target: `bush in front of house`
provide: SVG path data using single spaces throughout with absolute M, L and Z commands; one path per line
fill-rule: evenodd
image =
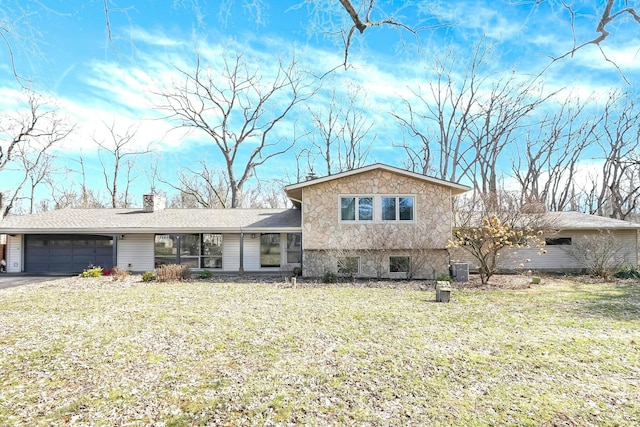
M 111 270 L 110 274 L 112 278 L 112 280 L 116 281 L 121 280 L 125 280 L 130 274 L 129 270 L 118 268 L 119 267 L 115 267 Z
M 442 274 L 438 276 L 437 281 L 445 281 L 450 283 L 454 282 L 453 281 L 452 277 L 448 274 Z
M 632 268 L 626 267 L 616 272 L 614 276 L 617 278 L 624 279 L 640 279 L 640 271 L 636 268 Z
M 142 281 L 144 282 L 148 282 L 156 280 L 156 278 L 154 272 L 150 271 L 146 271 L 146 272 L 142 274 Z
M 189 268 L 183 265 L 170 264 L 160 266 L 156 271 L 157 276 L 157 280 L 163 282 L 185 280 L 189 279 L 191 275 Z
M 212 272 L 209 270 L 203 270 L 198 273 L 198 277 L 201 279 L 211 279 L 213 276 L 213 272 Z
M 326 272 L 322 277 L 322 282 L 325 283 L 337 283 L 338 279 L 337 275 L 335 273 L 331 272 Z
M 103 267 L 98 267 L 90 266 L 82 272 L 79 276 L 83 278 L 96 277 L 101 277 L 103 274 Z

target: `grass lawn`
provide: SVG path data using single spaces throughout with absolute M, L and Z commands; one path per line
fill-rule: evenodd
M 497 425 L 599 426 L 640 425 L 640 284 L 583 284 L 559 281 L 521 290 L 456 290 L 450 304 L 434 303 L 434 291 L 356 287 L 288 288 L 272 284 L 193 283 L 159 284 L 110 282 L 107 278 L 91 279 L 64 279 L 37 285 L 0 290 L 0 425 L 48 426 L 69 425 L 155 425 L 162 426 L 223 425 L 435 425 L 472 426 Z

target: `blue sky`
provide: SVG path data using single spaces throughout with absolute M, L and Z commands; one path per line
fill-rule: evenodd
M 50 97 L 65 115 L 78 124 L 75 132 L 58 148 L 61 165 L 82 151 L 96 189 L 101 191 L 94 139 L 106 138 L 104 122 L 114 124 L 118 130 L 135 126 L 137 147 L 153 146 L 155 154 L 138 159 L 135 192 L 139 195 L 153 185 L 144 172 L 156 159 L 165 179 L 171 179 L 179 168 L 203 159 L 222 168 L 222 159 L 205 135 L 174 130 L 174 124 L 160 119 L 161 113 L 154 109 L 153 93 L 176 77 L 174 66 L 189 67 L 194 63 L 196 50 L 214 67 L 219 58 L 235 49 L 243 52 L 249 63 L 266 76 L 275 72 L 275 59 L 295 56 L 306 71 L 321 75 L 343 62 L 343 45 L 328 33 L 350 25 L 347 14 L 333 0 L 333 13 L 312 3 L 256 1 L 257 7 L 249 7 L 251 0 L 110 1 L 109 23 L 112 37 L 109 41 L 103 1 L 4 0 L 0 6 L 0 20 L 15 59 L 15 67 L 23 83 Z M 366 95 L 364 112 L 375 124 L 375 138 L 368 161 L 402 166 L 405 154 L 392 144 L 399 142 L 402 132 L 389 113 L 402 109 L 402 99 L 425 83 L 433 58 L 450 48 L 461 59 L 470 56 L 470 47 L 483 38 L 492 45 L 497 59 L 489 65 L 497 73 L 515 68 L 522 74 L 535 75 L 547 67 L 543 79 L 547 88 L 569 87 L 574 94 L 603 94 L 614 86 L 636 92 L 640 75 L 640 27 L 625 17 L 610 25 L 611 36 L 601 45 L 606 56 L 617 64 L 617 68 L 593 45 L 549 66 L 551 57 L 562 55 L 571 49 L 575 38 L 579 43 L 593 38 L 601 2 L 573 2 L 575 24 L 572 33 L 571 16 L 559 1 L 550 0 L 533 7 L 532 2 L 478 1 L 447 2 L 417 1 L 380 1 L 372 19 L 393 11 L 395 18 L 412 27 L 443 25 L 419 32 L 419 37 L 393 27 L 370 28 L 363 34 L 355 34 L 349 57 L 349 69 L 338 69 L 326 79 L 325 87 L 343 91 L 358 85 Z M 0 111 L 13 114 L 21 88 L 13 73 L 7 44 L 0 44 Z M 293 157 L 296 147 L 289 155 L 267 163 L 257 171 L 260 178 L 296 176 Z M 278 130 L 286 138 L 296 120 L 306 120 L 302 109 Z M 0 191 L 12 186 L 13 177 L 8 171 L 0 174 Z M 329 102 L 326 90 L 314 98 L 311 105 Z M 75 178 L 73 174 L 64 176 L 67 186 Z

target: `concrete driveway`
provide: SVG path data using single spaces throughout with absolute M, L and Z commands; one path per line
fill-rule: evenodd
M 54 280 L 57 278 L 61 278 L 61 276 L 31 275 L 27 274 L 5 273 L 0 273 L 0 289 L 2 289 L 44 282 L 47 281 Z

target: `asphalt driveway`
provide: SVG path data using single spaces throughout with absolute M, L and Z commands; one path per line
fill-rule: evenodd
M 0 273 L 0 289 L 2 289 L 26 285 L 48 281 L 53 280 L 62 276 L 40 275 L 19 274 L 9 273 Z

